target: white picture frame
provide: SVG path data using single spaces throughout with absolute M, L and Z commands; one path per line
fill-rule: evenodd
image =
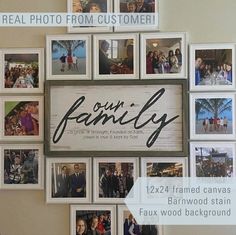
M 187 52 L 187 42 L 188 38 L 187 33 L 183 32 L 167 32 L 163 33 L 145 33 L 141 34 L 141 47 L 140 58 L 142 58 L 140 62 L 141 66 L 141 79 L 180 79 L 187 78 L 187 69 L 188 65 Z M 170 59 L 173 64 L 171 68 L 168 62 L 168 56 L 171 51 L 173 52 L 172 60 Z M 152 51 L 152 55 L 156 54 L 157 58 L 156 63 L 153 62 L 154 58 L 147 58 L 150 53 L 150 56 Z M 159 57 L 163 58 L 163 63 L 159 63 Z M 176 56 L 175 53 L 179 50 L 180 54 Z
M 91 158 L 47 158 L 46 161 L 46 203 L 78 203 L 80 204 L 91 203 Z M 83 172 L 85 167 L 85 181 L 86 179 L 85 194 L 87 194 L 83 197 L 72 195 L 72 188 L 71 178 L 73 177 L 75 165 L 79 165 L 80 169 L 80 175 L 81 173 L 81 166 Z M 62 168 L 66 166 L 66 180 L 68 188 L 66 189 L 67 195 L 64 194 L 64 184 L 60 182 L 62 182 Z M 69 170 L 71 174 L 69 176 Z
M 90 80 L 92 75 L 91 72 L 91 35 L 85 35 L 79 34 L 81 35 L 46 35 L 46 45 L 47 57 L 46 55 L 47 80 Z M 68 64 L 68 57 L 67 55 L 71 49 L 70 56 L 70 61 Z M 70 40 L 72 45 L 68 46 Z M 79 46 L 81 49 L 79 52 Z M 53 50 L 55 51 L 53 56 Z M 80 69 L 82 71 L 80 74 Z M 76 54 L 73 52 L 76 51 Z
M 0 50 L 0 69 L 2 78 L 3 78 L 0 84 L 0 89 L 1 93 L 43 93 L 44 91 L 44 48 L 5 48 Z M 9 74 L 6 72 L 9 71 Z
M 135 79 L 139 79 L 139 36 L 136 32 L 132 34 L 97 34 L 93 36 L 93 61 L 94 67 L 93 80 L 122 80 Z M 133 63 L 129 66 L 133 66 L 132 71 L 128 66 L 124 65 L 124 62 L 127 57 L 127 51 L 129 47 L 132 52 L 133 56 Z M 107 52 L 102 52 L 101 47 L 101 43 L 107 44 L 108 51 L 112 43 L 112 49 L 109 54 L 112 58 L 107 58 Z M 109 60 L 110 66 L 102 66 L 99 68 L 102 59 L 106 58 L 104 59 L 106 64 Z M 120 51 L 121 46 L 118 44 L 125 44 L 124 50 Z M 111 64 L 115 66 L 113 73 L 112 72 L 112 68 Z M 99 71 L 101 67 L 104 71 Z M 123 54 L 121 55 L 118 54 Z
M 235 125 L 235 93 L 191 93 L 190 96 L 190 140 L 233 140 L 236 138 Z M 224 119 L 225 116 L 225 120 L 218 121 L 214 121 L 215 118 Z M 217 126 L 220 124 L 219 128 L 215 127 L 215 122 Z M 217 118 L 215 115 L 218 113 Z M 205 104 L 207 105 L 205 108 Z M 204 123 L 205 119 L 207 119 Z
M 44 165 L 43 144 L 0 144 L 0 152 L 1 156 L 0 163 L 0 188 L 10 190 L 44 190 Z M 14 162 L 15 157 L 19 159 L 18 163 Z M 31 153 L 31 157 L 34 159 L 29 159 L 29 155 Z M 34 169 L 29 169 L 32 167 Z
M 236 90 L 236 84 L 235 77 L 236 71 L 235 62 L 236 64 L 235 55 L 236 57 L 235 48 L 235 44 L 231 43 L 210 43 L 206 44 L 190 44 L 190 91 L 215 91 Z
M 214 172 L 212 168 L 211 170 L 212 172 L 204 172 L 205 168 L 203 166 L 208 159 L 207 158 L 208 154 L 210 154 L 211 158 L 216 160 L 211 160 L 211 162 L 219 163 L 224 161 L 224 157 L 226 160 L 226 156 L 227 158 L 226 164 L 233 164 L 226 167 L 229 167 L 227 168 L 225 174 L 227 175 L 214 175 L 211 177 L 235 177 L 236 175 L 236 143 L 234 142 L 191 142 L 190 145 L 190 173 L 191 177 L 209 177 L 209 174 L 218 174 L 218 172 Z M 213 149 L 217 152 L 213 153 L 211 152 L 210 149 Z M 198 160 L 195 158 L 199 158 L 199 163 L 195 162 Z M 198 156 L 198 150 L 201 155 L 201 156 Z M 197 174 L 197 166 L 199 170 Z M 214 157 L 212 156 L 215 155 Z M 201 160 L 200 157 L 202 158 Z
M 101 178 L 105 172 L 102 173 L 102 169 L 99 168 L 103 167 L 106 170 L 113 171 L 111 170 L 117 171 L 118 175 L 122 170 L 125 174 L 130 173 L 130 172 L 124 172 L 124 168 L 122 168 L 122 164 L 126 164 L 126 167 L 131 167 L 133 171 L 132 175 L 133 181 L 133 186 L 138 176 L 139 178 L 139 159 L 134 157 L 108 157 L 110 158 L 104 157 L 96 157 L 98 158 L 94 158 L 93 163 L 93 185 L 94 189 L 93 194 L 93 201 L 96 203 L 124 203 L 124 201 L 125 197 L 120 198 L 120 193 L 118 198 L 114 196 L 116 195 L 112 195 L 115 197 L 99 197 L 101 196 L 103 192 L 102 187 L 100 187 L 100 182 Z M 127 186 L 127 181 L 126 179 L 125 186 L 126 184 L 127 193 L 128 194 L 131 189 L 128 185 Z M 120 165 L 120 170 L 117 169 L 116 165 Z M 115 172 L 111 172 L 111 174 L 113 173 Z

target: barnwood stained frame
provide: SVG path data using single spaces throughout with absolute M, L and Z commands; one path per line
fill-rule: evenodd
M 158 156 L 167 157 L 176 156 L 174 157 L 186 156 L 188 151 L 188 127 L 188 107 L 187 84 L 186 78 L 177 80 L 171 79 L 166 80 L 143 80 L 107 81 L 46 81 L 45 115 L 45 154 L 48 156 L 88 156 L 92 157 L 121 156 L 143 156 Z M 87 95 L 86 91 L 92 91 L 92 95 L 88 93 L 88 101 L 91 95 L 99 99 L 93 101 L 90 111 L 95 110 L 92 114 L 90 121 L 98 114 L 97 110 L 106 112 L 103 99 L 109 98 L 109 104 L 113 103 L 117 105 L 108 110 L 108 115 L 115 114 L 124 108 L 118 101 L 118 106 L 114 97 L 120 92 L 119 100 L 124 102 L 124 106 L 131 108 L 137 109 L 138 106 L 141 111 L 148 102 L 151 108 L 152 105 L 156 105 L 163 97 L 161 110 L 166 107 L 173 111 L 172 103 L 177 101 L 173 95 L 177 94 L 181 104 L 177 105 L 181 107 L 179 115 L 166 115 L 166 122 L 174 117 L 179 118 L 178 125 L 172 125 L 175 123 L 175 119 L 161 128 L 160 134 L 156 141 L 162 141 L 166 147 L 156 146 L 154 150 L 152 149 L 156 142 L 152 143 L 151 147 L 147 147 L 147 135 L 145 136 L 140 125 L 147 122 L 147 124 L 156 125 L 154 129 L 149 126 L 149 130 L 153 131 L 148 135 L 151 139 L 151 135 L 160 128 L 163 122 L 154 123 L 153 120 L 162 120 L 163 114 L 158 113 L 159 107 L 155 108 L 151 114 L 144 116 L 142 121 L 138 120 L 136 124 L 140 127 L 137 130 L 141 132 L 141 137 L 137 135 L 137 147 L 135 141 L 132 146 L 132 139 L 127 139 L 122 142 L 117 144 L 114 140 L 106 142 L 108 140 L 101 140 L 102 146 L 93 146 L 97 139 L 95 138 L 87 143 L 92 144 L 86 147 L 78 145 L 84 141 L 84 140 L 77 141 L 73 146 L 56 146 L 57 143 L 61 142 L 66 143 L 69 139 L 64 137 L 65 131 L 67 136 L 70 131 L 71 136 L 73 137 L 72 132 L 76 129 L 80 129 L 81 123 L 84 124 L 81 117 L 78 119 L 82 122 L 80 123 L 76 123 L 76 116 L 71 112 L 71 116 L 63 113 L 56 123 L 58 131 L 56 137 L 57 142 L 55 145 L 51 140 L 50 128 L 54 129 L 52 133 L 55 134 L 55 123 L 51 123 L 51 117 L 55 118 L 59 115 L 52 112 L 52 108 L 56 113 L 55 109 L 63 109 L 65 105 L 64 102 L 70 102 L 69 109 L 75 104 L 75 100 L 69 99 L 69 96 L 76 96 L 77 101 L 83 96 Z M 132 103 L 132 97 L 135 96 L 135 91 L 138 100 L 144 97 L 144 104 L 139 105 L 139 104 Z M 176 136 L 176 142 L 178 142 L 179 146 L 171 150 L 173 142 L 171 138 L 175 138 L 175 133 L 181 137 L 181 140 Z M 175 131 L 162 138 L 160 138 L 162 131 L 167 129 Z M 127 128 L 120 125 L 125 133 L 130 133 L 131 130 L 129 125 Z M 146 146 L 139 147 L 138 143 L 141 140 L 146 142 Z M 78 107 L 81 105 L 82 109 L 89 106 L 86 103 L 83 108 L 82 102 L 80 99 Z M 59 96 L 57 96 L 53 89 L 57 89 L 61 92 Z M 70 91 L 66 94 L 67 89 L 76 90 L 75 94 Z M 67 130 L 68 125 L 76 125 L 76 127 L 71 127 L 71 130 Z M 93 123 L 87 133 L 91 132 L 91 128 L 97 127 Z M 120 128 L 115 125 L 111 124 L 115 127 L 115 132 Z M 157 97 L 154 103 L 151 102 L 153 97 Z M 148 127 L 143 129 L 145 133 L 148 131 Z M 168 97 L 172 97 L 172 101 L 168 101 Z M 135 112 L 132 110 L 125 110 L 131 113 Z M 64 133 L 62 130 L 64 123 L 65 125 Z M 106 124 L 101 128 L 106 130 Z M 108 95 L 107 96 L 106 92 L 112 90 Z M 100 105 L 96 105 L 96 102 L 100 102 Z M 73 116 L 73 120 L 67 120 Z M 76 137 L 82 138 L 81 134 Z M 118 114 L 117 119 L 122 116 Z M 54 101 L 54 106 L 50 103 Z M 86 110 L 82 114 L 86 115 Z M 125 117 L 123 121 L 128 121 Z M 59 141 L 58 140 L 61 133 L 62 134 Z M 72 137 L 71 142 L 75 141 Z M 166 88 L 162 94 L 163 88 Z M 156 114 L 154 119 L 151 118 Z M 156 92 L 154 96 L 153 90 Z M 126 96 L 124 92 L 128 92 Z M 143 91 L 143 95 L 139 93 Z M 128 122 L 132 124 L 135 120 L 131 122 Z M 57 125 L 62 121 L 61 125 Z M 85 129 L 86 125 L 81 129 Z M 113 131 L 111 125 L 111 133 Z M 141 112 L 136 110 L 136 113 Z M 144 92 L 151 90 L 151 92 Z M 101 98 L 97 92 L 100 93 Z M 78 111 L 76 107 L 75 112 Z M 123 109 L 122 115 L 125 111 Z M 83 138 L 87 138 L 85 135 Z

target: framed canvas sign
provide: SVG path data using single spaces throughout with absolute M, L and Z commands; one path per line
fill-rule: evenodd
M 78 153 L 90 155 L 109 156 L 111 151 L 119 157 L 121 153 L 127 156 L 137 156 L 137 152 L 142 152 L 146 155 L 179 156 L 185 156 L 187 148 L 187 135 L 186 131 L 187 119 L 187 103 L 186 80 L 152 81 L 133 81 L 105 81 L 101 82 L 93 81 L 88 82 L 84 81 L 46 81 L 46 110 L 49 110 L 46 114 L 46 152 L 49 156 L 53 154 L 60 155 L 77 155 Z M 60 99 L 63 93 L 64 99 Z

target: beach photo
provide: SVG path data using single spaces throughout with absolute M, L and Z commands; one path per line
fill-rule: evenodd
M 12 145 L 6 144 L 1 146 L 1 172 L 3 172 L 2 177 L 1 187 L 8 189 L 43 189 L 43 176 L 42 172 L 43 164 L 42 166 L 43 160 L 43 149 L 42 145 L 22 144 L 24 145 Z
M 210 143 L 201 143 L 191 143 L 190 147 L 191 149 L 191 176 L 198 177 L 235 177 L 235 143 L 228 143 L 222 142 L 217 144 L 212 142 Z
M 90 73 L 90 68 L 91 64 L 89 62 L 91 58 L 90 51 L 90 36 L 47 36 L 47 50 L 48 52 L 47 57 L 48 65 L 47 63 L 48 69 L 48 79 L 62 79 L 60 80 L 69 79 L 74 79 L 78 80 L 89 79 Z
M 94 72 L 94 79 L 117 79 L 138 78 L 138 39 L 137 34 L 123 35 L 119 35 L 104 35 L 103 36 L 99 35 L 94 36 L 94 63 L 95 67 Z
M 186 33 L 153 33 L 151 34 L 145 33 L 141 35 L 141 58 L 145 58 L 141 63 L 141 79 L 172 78 L 186 78 Z
M 208 44 L 202 45 L 194 44 L 190 46 L 190 47 L 191 81 L 191 90 L 216 90 L 235 89 L 235 45 L 231 44 L 224 44 L 214 45 Z
M 191 123 L 190 121 L 191 127 L 191 135 L 193 138 L 197 138 L 204 139 L 202 138 L 215 139 L 219 139 L 232 138 L 235 134 L 235 106 L 234 108 L 235 103 L 235 99 L 234 95 L 227 95 L 195 94 L 191 94 L 190 97 L 191 102 L 190 109 L 191 119 L 190 117 Z
M 71 205 L 70 210 L 70 217 L 71 223 L 70 221 L 71 226 L 70 231 L 71 231 L 70 235 L 91 235 L 96 234 L 101 235 L 99 234 L 108 235 L 113 235 L 115 234 L 116 218 L 115 214 L 116 208 L 115 206 L 97 205 Z
M 77 159 L 65 158 L 51 158 L 47 160 L 47 189 L 46 187 L 47 201 L 49 203 L 89 203 L 91 199 L 91 194 L 90 189 L 91 185 L 89 171 L 90 173 L 90 166 L 91 158 L 82 159 L 84 158 Z
M 141 163 L 142 177 L 183 177 L 187 176 L 187 162 L 186 158 L 181 158 L 174 157 L 176 158 L 170 157 L 158 157 L 154 158 L 141 158 Z
M 1 89 L 3 93 L 7 92 L 10 93 L 43 93 L 43 83 L 44 79 L 43 72 L 43 49 L 37 48 L 33 49 L 29 48 L 21 49 L 15 48 L 17 49 L 4 49 L 2 52 L 2 56 L 4 64 L 3 65 L 3 69 L 2 74 L 4 78 L 4 82 Z

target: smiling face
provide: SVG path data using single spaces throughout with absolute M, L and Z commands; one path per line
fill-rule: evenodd
M 73 12 L 76 13 L 82 13 L 83 11 L 82 5 L 80 1 L 81 0 L 74 0 L 73 3 Z
M 80 219 L 79 219 L 76 224 L 76 230 L 79 235 L 81 235 L 85 232 L 86 228 L 84 220 Z

